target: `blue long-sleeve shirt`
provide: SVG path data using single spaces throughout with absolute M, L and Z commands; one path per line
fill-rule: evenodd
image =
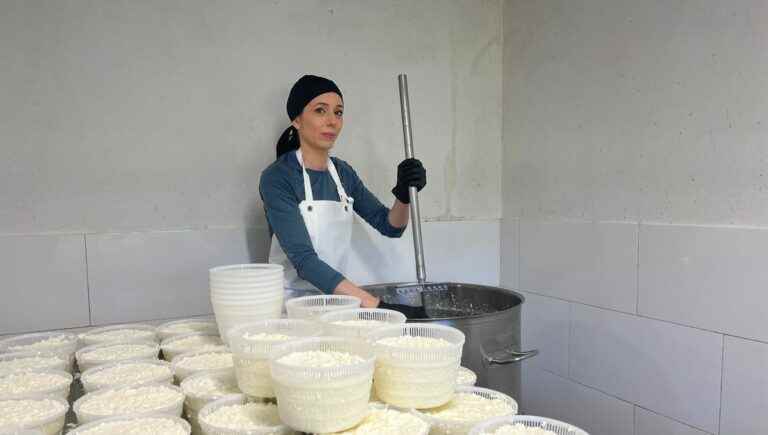
M 275 234 L 283 250 L 296 269 L 299 276 L 325 293 L 331 293 L 344 278 L 342 274 L 328 265 L 318 256 L 313 247 L 298 206 L 305 198 L 302 170 L 294 152 L 289 152 L 280 157 L 262 172 L 259 188 L 271 233 Z M 332 157 L 344 189 L 347 194 L 354 199 L 353 206 L 356 213 L 384 236 L 396 238 L 401 236 L 406 228 L 395 228 L 388 221 L 389 210 L 364 185 L 352 167 L 345 161 Z M 307 169 L 314 199 L 339 201 L 339 196 L 334 182 L 328 171 L 318 171 Z

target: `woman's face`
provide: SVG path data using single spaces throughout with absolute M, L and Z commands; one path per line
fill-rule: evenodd
M 343 102 L 340 96 L 333 92 L 329 92 L 317 96 L 306 105 L 302 113 L 293 121 L 293 125 L 298 131 L 301 145 L 323 150 L 327 151 L 332 148 L 343 126 Z

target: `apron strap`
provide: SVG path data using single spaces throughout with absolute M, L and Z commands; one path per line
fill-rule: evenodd
M 328 164 L 328 170 L 335 185 L 341 202 L 348 204 L 349 202 L 349 198 L 344 189 L 339 177 L 338 173 L 332 160 L 329 157 Z M 298 161 L 302 168 L 305 194 L 305 199 L 309 202 L 314 200 L 309 176 L 304 165 L 302 155 L 300 150 L 296 150 L 296 156 Z

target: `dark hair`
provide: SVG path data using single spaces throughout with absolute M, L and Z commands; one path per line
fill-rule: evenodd
M 329 92 L 333 92 L 339 95 L 343 99 L 341 92 L 334 82 L 326 78 L 312 75 L 304 75 L 292 86 L 286 105 L 287 111 L 289 119 L 292 121 L 302 113 L 305 106 L 313 99 L 319 95 Z M 286 153 L 299 149 L 300 143 L 298 132 L 296 128 L 290 125 L 282 134 L 278 140 L 276 147 L 276 157 L 278 158 Z

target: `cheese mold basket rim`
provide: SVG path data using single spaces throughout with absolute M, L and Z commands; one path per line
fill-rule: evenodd
M 188 318 L 175 320 L 163 323 L 157 327 L 157 334 L 161 342 L 174 336 L 186 334 L 192 332 L 218 332 L 217 325 L 214 318 L 210 317 L 203 317 L 199 318 Z M 173 327 L 180 325 L 185 325 L 187 324 L 200 324 L 205 325 L 201 329 L 185 330 L 182 332 L 174 332 Z
M 122 386 L 140 386 L 146 384 L 166 383 L 171 384 L 173 380 L 174 372 L 169 362 L 161 360 L 151 359 L 142 359 L 130 359 L 117 361 L 95 366 L 88 369 L 81 373 L 80 380 L 86 393 L 93 392 L 108 388 L 116 388 Z M 96 374 L 113 368 L 128 365 L 135 365 L 138 364 L 147 364 L 168 368 L 168 374 L 158 375 L 143 381 L 125 384 L 107 384 L 103 385 L 97 382 L 90 381 L 90 378 Z
M 232 429 L 213 425 L 205 421 L 205 417 L 209 415 L 217 410 L 227 406 L 236 405 L 244 405 L 249 403 L 247 396 L 243 394 L 232 394 L 213 401 L 204 406 L 199 412 L 198 417 L 198 421 L 206 435 L 292 435 L 296 433 L 283 423 L 275 426 L 266 426 L 256 429 Z M 267 403 L 258 403 L 264 405 Z
M 361 301 L 358 297 L 343 295 L 311 295 L 290 299 L 285 302 L 285 307 L 289 318 L 309 318 L 316 317 L 330 311 L 360 307 Z
M 125 323 L 93 328 L 80 334 L 79 337 L 80 341 L 85 347 L 93 345 L 111 343 L 121 341 L 141 340 L 158 342 L 157 327 L 152 325 L 141 323 Z M 144 336 L 120 338 L 108 339 L 99 339 L 94 337 L 104 333 L 118 330 L 139 330 L 149 333 Z
M 543 429 L 553 432 L 557 435 L 589 435 L 586 431 L 570 424 L 559 420 L 544 417 L 529 415 L 517 415 L 509 416 L 495 417 L 484 421 L 474 426 L 468 435 L 484 435 L 506 425 L 521 424 L 526 427 Z
M 110 417 L 116 417 L 121 416 L 125 417 L 132 416 L 169 415 L 178 417 L 182 415 L 184 400 L 185 396 L 182 390 L 177 386 L 165 383 L 150 383 L 139 385 L 132 385 L 101 389 L 84 395 L 73 403 L 72 408 L 75 413 L 80 424 L 84 424 Z M 154 409 L 145 411 L 110 414 L 100 414 L 85 412 L 82 409 L 85 403 L 107 393 L 119 391 L 140 389 L 154 387 L 172 390 L 178 393 L 178 397 L 171 403 L 165 404 Z
M 82 433 L 95 428 L 105 423 L 109 423 L 127 421 L 138 421 L 146 419 L 160 419 L 173 421 L 179 425 L 186 434 L 191 434 L 191 426 L 187 421 L 180 417 L 172 416 L 165 414 L 150 414 L 148 415 L 110 417 L 102 418 L 92 422 L 80 425 L 68 432 L 68 435 L 78 435 Z
M 408 324 L 388 326 L 373 331 L 368 337 L 376 352 L 377 357 L 385 359 L 387 363 L 397 364 L 441 362 L 455 359 L 460 361 L 465 340 L 465 335 L 458 328 L 443 325 L 427 323 L 406 323 Z M 381 342 L 382 340 L 397 337 L 416 337 L 436 339 L 441 339 L 447 341 L 448 345 L 436 347 L 425 347 L 397 346 Z
M 374 369 L 375 355 L 371 346 L 362 340 L 339 337 L 314 337 L 290 341 L 274 348 L 269 357 L 270 370 L 274 381 L 289 384 L 322 379 L 330 379 L 349 378 L 357 376 L 372 374 Z M 290 364 L 286 364 L 279 361 L 282 357 L 298 352 L 305 352 L 308 351 L 331 351 L 344 352 L 363 358 L 361 362 L 330 367 L 302 367 Z

